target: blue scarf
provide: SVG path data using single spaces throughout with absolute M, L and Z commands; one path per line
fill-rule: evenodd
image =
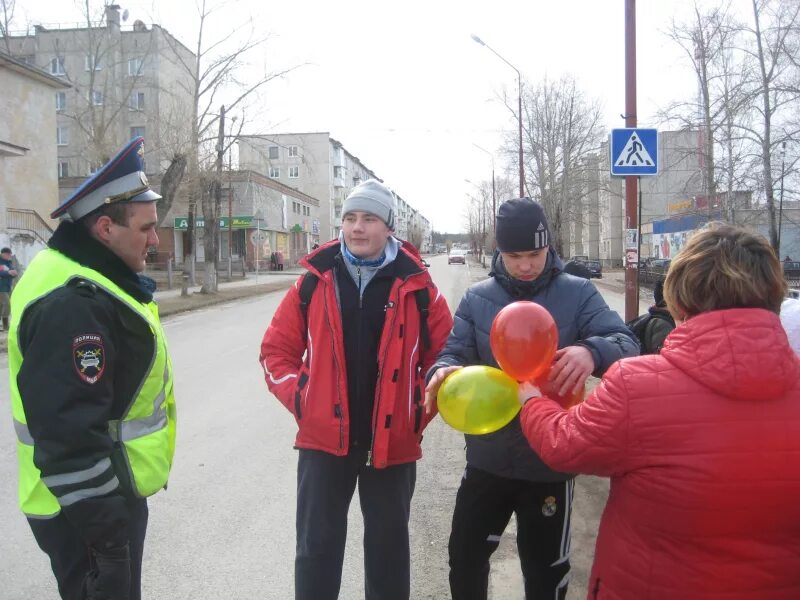
M 378 267 L 382 265 L 385 259 L 385 250 L 378 259 L 371 260 L 367 259 L 362 259 L 357 257 L 351 253 L 345 244 L 342 244 L 343 255 L 348 261 L 352 265 L 360 267 Z

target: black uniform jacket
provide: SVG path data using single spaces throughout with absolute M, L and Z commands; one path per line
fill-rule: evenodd
M 121 447 L 109 437 L 108 421 L 122 418 L 137 391 L 155 353 L 155 340 L 146 323 L 124 303 L 85 280 L 75 279 L 67 286 L 55 290 L 28 308 L 19 327 L 18 336 L 23 362 L 17 380 L 29 429 L 34 441 L 34 462 L 44 477 L 78 472 L 93 467 L 105 458 L 111 458 L 111 466 L 88 481 L 70 485 L 51 485 L 50 490 L 59 498 L 76 491 L 100 487 L 117 477 L 120 485 L 106 495 L 86 498 L 62 508 L 62 512 L 80 533 L 87 545 L 98 548 L 111 547 L 127 543 L 126 527 L 128 516 L 125 500 L 132 488 L 122 461 Z M 137 275 L 116 255 L 89 235 L 82 225 L 62 221 L 48 245 L 77 262 L 106 276 L 136 299 L 144 303 L 152 300 L 152 294 L 143 288 Z M 88 373 L 81 361 L 81 348 L 89 348 L 94 361 Z M 37 275 L 29 270 L 24 276 Z

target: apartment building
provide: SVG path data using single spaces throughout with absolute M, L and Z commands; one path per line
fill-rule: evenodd
M 327 132 L 308 132 L 241 136 L 238 142 L 239 169 L 256 171 L 319 200 L 319 236 L 321 242 L 336 238 L 341 228 L 341 209 L 344 200 L 353 188 L 361 182 L 371 178 L 380 179 L 375 173 Z M 395 233 L 399 237 L 413 242 L 423 251 L 430 249 L 431 229 L 429 220 L 397 194 L 397 213 Z
M 56 117 L 52 102 L 53 95 L 66 91 L 66 84 L 61 80 L 23 62 L 0 52 L 0 114 L 7 118 L 0 118 L 0 246 L 10 246 L 22 267 L 27 265 L 33 255 L 45 246 L 55 222 L 49 219 L 49 214 L 58 201 L 57 156 L 52 134 L 56 126 Z
M 159 25 L 148 26 L 138 19 L 131 25 L 123 25 L 119 5 L 105 6 L 105 22 L 79 25 L 34 26 L 33 33 L 9 36 L 11 52 L 16 59 L 40 68 L 69 85 L 70 89 L 54 90 L 51 105 L 56 116 L 54 139 L 57 150 L 57 169 L 60 197 L 64 198 L 106 161 L 129 139 L 140 135 L 146 137 L 145 158 L 147 174 L 157 175 L 165 170 L 174 151 L 187 145 L 191 135 L 193 88 L 192 79 L 186 67 L 195 64 L 195 55 Z M 23 104 L 16 111 L 26 110 Z
M 565 255 L 587 255 L 591 258 L 601 260 L 608 267 L 622 267 L 625 220 L 625 178 L 610 176 L 608 143 L 604 143 L 597 154 L 587 158 L 584 165 L 582 186 L 572 213 L 577 216 L 570 225 L 570 239 L 564 241 Z M 694 131 L 659 132 L 659 175 L 640 178 L 642 207 L 641 220 L 643 234 L 642 257 L 650 256 L 648 241 L 644 237 L 652 232 L 652 223 L 666 219 L 685 209 L 687 200 L 692 199 L 692 210 L 703 210 L 702 200 L 697 204 L 694 199 L 703 197 L 698 133 Z

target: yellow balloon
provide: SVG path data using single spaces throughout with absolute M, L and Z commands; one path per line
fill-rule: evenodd
M 516 416 L 520 409 L 518 397 L 518 383 L 502 371 L 492 367 L 479 365 L 465 367 L 450 374 L 444 381 L 438 392 L 437 401 L 439 411 L 446 423 L 455 429 L 470 434 L 486 434 L 496 431 L 506 425 Z

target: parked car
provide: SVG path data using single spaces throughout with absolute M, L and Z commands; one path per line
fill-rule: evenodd
M 590 273 L 590 278 L 602 278 L 602 264 L 598 261 L 594 261 L 588 260 L 583 262 L 585 266 L 586 266 Z
M 448 265 L 453 264 L 466 264 L 466 258 L 464 253 L 460 250 L 452 250 L 448 257 Z
M 589 260 L 589 257 L 585 255 L 577 255 L 572 257 L 568 260 L 571 262 L 573 261 L 578 262 L 585 262 Z

